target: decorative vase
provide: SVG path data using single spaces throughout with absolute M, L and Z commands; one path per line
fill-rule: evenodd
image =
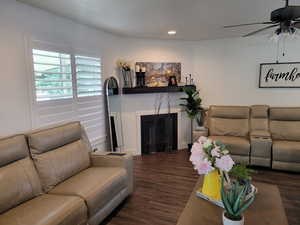
M 244 225 L 244 217 L 242 214 L 242 219 L 238 221 L 231 220 L 226 217 L 225 215 L 225 211 L 223 211 L 223 225 Z
M 221 184 L 219 172 L 217 169 L 214 169 L 214 170 L 205 175 L 203 184 L 202 189 L 202 193 L 215 200 L 221 200 Z
M 124 83 L 123 83 L 125 88 L 131 88 L 132 86 L 132 82 L 131 71 L 129 70 L 130 71 L 122 69 L 122 72 L 121 70 L 123 77 L 123 79 Z

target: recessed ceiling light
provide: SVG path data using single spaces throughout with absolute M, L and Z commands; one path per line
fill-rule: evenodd
M 167 32 L 169 33 L 167 34 L 171 35 L 175 35 L 176 34 L 176 30 L 171 30 Z

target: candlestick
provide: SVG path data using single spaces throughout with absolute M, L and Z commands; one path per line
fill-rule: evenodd
M 135 71 L 138 72 L 140 72 L 140 66 L 138 65 L 135 66 Z

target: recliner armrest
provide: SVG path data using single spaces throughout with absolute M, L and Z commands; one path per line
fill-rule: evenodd
M 126 169 L 128 176 L 128 183 L 129 193 L 132 193 L 133 189 L 133 158 L 132 154 L 130 154 L 126 153 L 125 155 L 121 156 L 113 155 L 109 155 L 109 152 L 102 153 L 95 152 L 91 152 L 90 155 L 92 167 L 120 167 Z
M 265 130 L 254 130 L 250 132 L 250 137 L 263 138 L 270 138 L 271 136 L 270 132 Z
M 207 128 L 206 128 L 202 130 L 194 130 L 193 133 L 193 142 L 197 141 L 201 136 L 202 136 L 208 137 L 208 134 L 209 132 Z

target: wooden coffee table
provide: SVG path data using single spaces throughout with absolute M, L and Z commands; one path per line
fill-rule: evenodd
M 266 184 L 267 183 L 254 182 L 254 184 L 258 189 L 258 193 L 253 203 L 244 213 L 245 217 L 245 225 L 269 225 L 273 224 L 284 225 L 288 225 L 287 220 L 278 188 L 276 185 Z M 189 199 L 187 204 L 178 221 L 177 225 L 218 225 L 222 224 L 222 215 L 223 209 L 207 201 L 196 196 L 196 191 L 202 186 L 203 180 L 203 176 L 201 176 L 196 185 Z

